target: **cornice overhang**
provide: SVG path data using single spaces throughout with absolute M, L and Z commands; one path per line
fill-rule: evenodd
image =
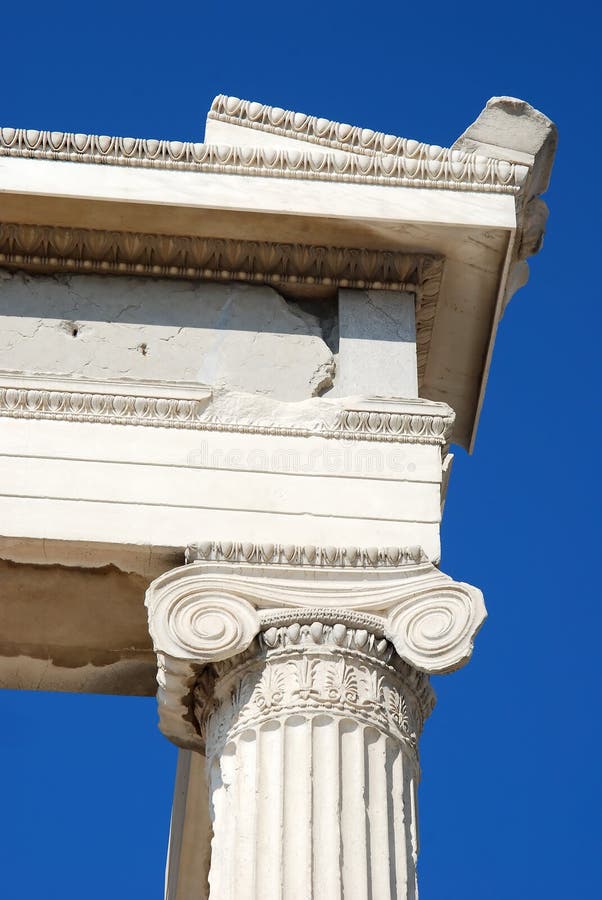
M 0 224 L 0 265 L 36 272 L 86 272 L 268 283 L 291 295 L 321 297 L 341 286 L 413 291 L 417 296 L 421 395 L 449 403 L 457 412 L 454 441 L 471 446 L 495 328 L 509 291 L 525 278 L 512 276 L 521 248 L 531 250 L 539 242 L 531 214 L 528 239 L 525 243 L 523 210 L 533 183 L 529 154 L 510 159 L 459 148 L 449 150 L 221 96 L 213 104 L 208 124 L 230 129 L 220 143 L 187 143 L 0 128 L 2 214 Z M 284 142 L 282 147 L 265 145 L 265 138 Z M 249 146 L 249 135 L 255 136 L 258 146 Z

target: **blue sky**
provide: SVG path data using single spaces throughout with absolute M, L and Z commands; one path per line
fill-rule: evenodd
M 422 739 L 420 900 L 583 900 L 599 896 L 600 792 L 600 591 L 597 579 L 599 480 L 600 193 L 599 20 L 592 4 L 518 4 L 383 3 L 224 4 L 76 3 L 9 3 L 3 8 L 0 125 L 174 139 L 201 140 L 206 111 L 215 93 L 227 93 L 443 145 L 451 143 L 494 94 L 521 96 L 557 121 L 561 144 L 547 200 L 552 210 L 544 250 L 531 264 L 531 283 L 514 297 L 502 321 L 474 456 L 457 451 L 443 527 L 443 570 L 483 589 L 490 614 L 469 667 L 434 682 L 440 700 Z M 0 692 L 0 780 L 3 812 L 0 827 L 0 891 L 7 900 L 160 900 L 176 751 L 156 730 L 155 700 L 7 692 Z

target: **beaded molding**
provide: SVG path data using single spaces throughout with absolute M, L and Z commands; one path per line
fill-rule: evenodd
M 369 156 L 310 150 L 240 147 L 188 142 L 43 131 L 2 127 L 0 131 L 0 156 L 203 172 L 210 173 L 380 184 L 390 186 L 428 187 L 455 190 L 517 194 L 529 175 L 528 167 L 460 151 L 429 147 L 428 152 L 412 157 L 384 154 Z

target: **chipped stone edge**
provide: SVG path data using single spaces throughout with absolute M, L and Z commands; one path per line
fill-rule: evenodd
M 430 444 L 446 447 L 450 437 L 454 419 L 453 411 L 445 404 L 432 401 L 371 401 L 365 404 L 350 402 L 350 408 L 329 407 L 330 421 L 326 409 L 321 418 L 310 426 L 256 416 L 251 423 L 223 420 L 208 410 L 212 394 L 209 388 L 163 384 L 117 382 L 113 383 L 79 379 L 58 379 L 52 376 L 30 376 L 3 374 L 0 378 L 0 417 L 188 429 L 202 431 L 277 435 L 295 437 L 318 437 L 371 441 Z

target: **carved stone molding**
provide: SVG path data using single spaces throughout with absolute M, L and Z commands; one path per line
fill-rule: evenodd
M 384 153 L 419 159 L 424 158 L 428 153 L 440 148 L 432 148 L 424 143 L 368 129 L 251 101 L 244 100 L 222 94 L 215 97 L 208 115 L 208 119 L 224 122 L 324 146 L 328 148 L 368 155 Z
M 226 742 L 250 727 L 255 728 L 279 715 L 320 715 L 351 716 L 354 720 L 379 729 L 402 742 L 414 753 L 424 721 L 433 709 L 435 699 L 427 676 L 417 672 L 397 658 L 391 644 L 377 631 L 371 631 L 371 619 L 358 614 L 353 628 L 338 622 L 326 624 L 320 621 L 270 625 L 266 622 L 253 652 L 212 666 L 211 675 L 200 678 L 194 690 L 195 712 L 208 758 L 220 752 Z
M 7 223 L 0 223 L 0 267 L 31 272 L 93 274 L 227 281 L 264 284 L 285 290 L 292 295 L 297 291 L 335 290 L 340 288 L 401 291 L 416 294 L 416 335 L 418 378 L 420 383 L 425 373 L 445 260 L 439 257 L 388 251 L 182 236 Z
M 325 404 L 323 417 L 307 425 L 302 422 L 284 424 L 275 417 L 268 419 L 255 414 L 252 422 L 222 420 L 210 408 L 212 393 L 210 387 L 148 382 L 100 382 L 84 379 L 60 379 L 53 376 L 28 376 L 15 373 L 0 375 L 0 417 L 161 427 L 247 434 L 281 435 L 291 437 L 320 436 L 326 438 L 424 444 L 446 447 L 454 421 L 453 411 L 445 404 L 422 400 L 411 401 L 366 401 L 364 409 L 347 409 Z
M 381 548 L 341 547 L 308 545 L 302 546 L 267 543 L 258 544 L 242 542 L 215 542 L 206 541 L 189 545 L 186 549 L 186 562 L 214 561 L 236 563 L 257 563 L 308 566 L 350 566 L 362 568 L 384 566 L 395 566 L 425 562 L 427 558 L 420 547 L 393 547 Z
M 390 401 L 376 399 L 342 410 L 338 417 L 337 426 L 345 436 L 362 435 L 362 439 L 387 440 L 404 439 L 421 443 L 440 442 L 444 446 L 450 438 L 454 420 L 454 415 L 452 409 L 442 404 L 438 409 L 433 406 L 424 407 L 424 401 Z
M 316 150 L 278 149 L 267 147 L 237 147 L 187 142 L 64 133 L 2 127 L 0 131 L 0 156 L 23 157 L 75 162 L 267 177 L 314 179 L 332 181 L 517 194 L 528 177 L 529 167 L 462 151 L 419 145 L 425 148 L 415 156 L 344 154 Z
M 7 223 L 0 223 L 0 264 L 6 267 L 52 271 L 97 272 L 103 274 L 141 275 L 165 278 L 188 278 L 221 281 L 237 280 L 274 285 L 320 285 L 334 288 L 339 287 L 407 291 L 422 294 L 424 283 L 428 285 L 427 294 L 431 295 L 441 280 L 442 260 L 436 257 L 389 251 L 170 235 Z
M 13 418 L 40 419 L 163 427 L 194 428 L 199 426 L 200 417 L 211 398 L 211 390 L 201 385 L 191 390 L 181 387 L 148 383 L 100 382 L 89 380 L 48 378 L 16 374 L 0 376 L 0 415 Z
M 329 643 L 348 640 L 350 632 L 358 650 L 370 632 L 372 640 L 394 648 L 399 657 L 415 669 L 429 674 L 452 671 L 469 660 L 473 639 L 486 615 L 481 591 L 442 574 L 417 548 L 399 549 L 322 548 L 204 542 L 188 550 L 188 558 L 200 560 L 165 573 L 150 585 L 146 599 L 151 637 L 159 658 L 159 706 L 162 731 L 182 746 L 199 746 L 200 737 L 191 717 L 191 689 L 205 666 L 246 653 L 260 633 L 265 646 L 286 632 L 288 641 L 298 632 Z
M 401 661 L 368 614 L 354 613 L 352 625 L 318 620 L 282 622 L 278 613 L 266 620 L 256 641 L 244 654 L 207 666 L 195 683 L 191 708 L 206 755 L 212 826 L 212 856 L 209 876 L 210 894 L 225 900 L 240 898 L 240 872 L 245 864 L 245 897 L 261 900 L 270 896 L 363 899 L 416 897 L 416 863 L 417 851 L 416 790 L 420 775 L 417 740 L 435 701 L 428 677 Z

